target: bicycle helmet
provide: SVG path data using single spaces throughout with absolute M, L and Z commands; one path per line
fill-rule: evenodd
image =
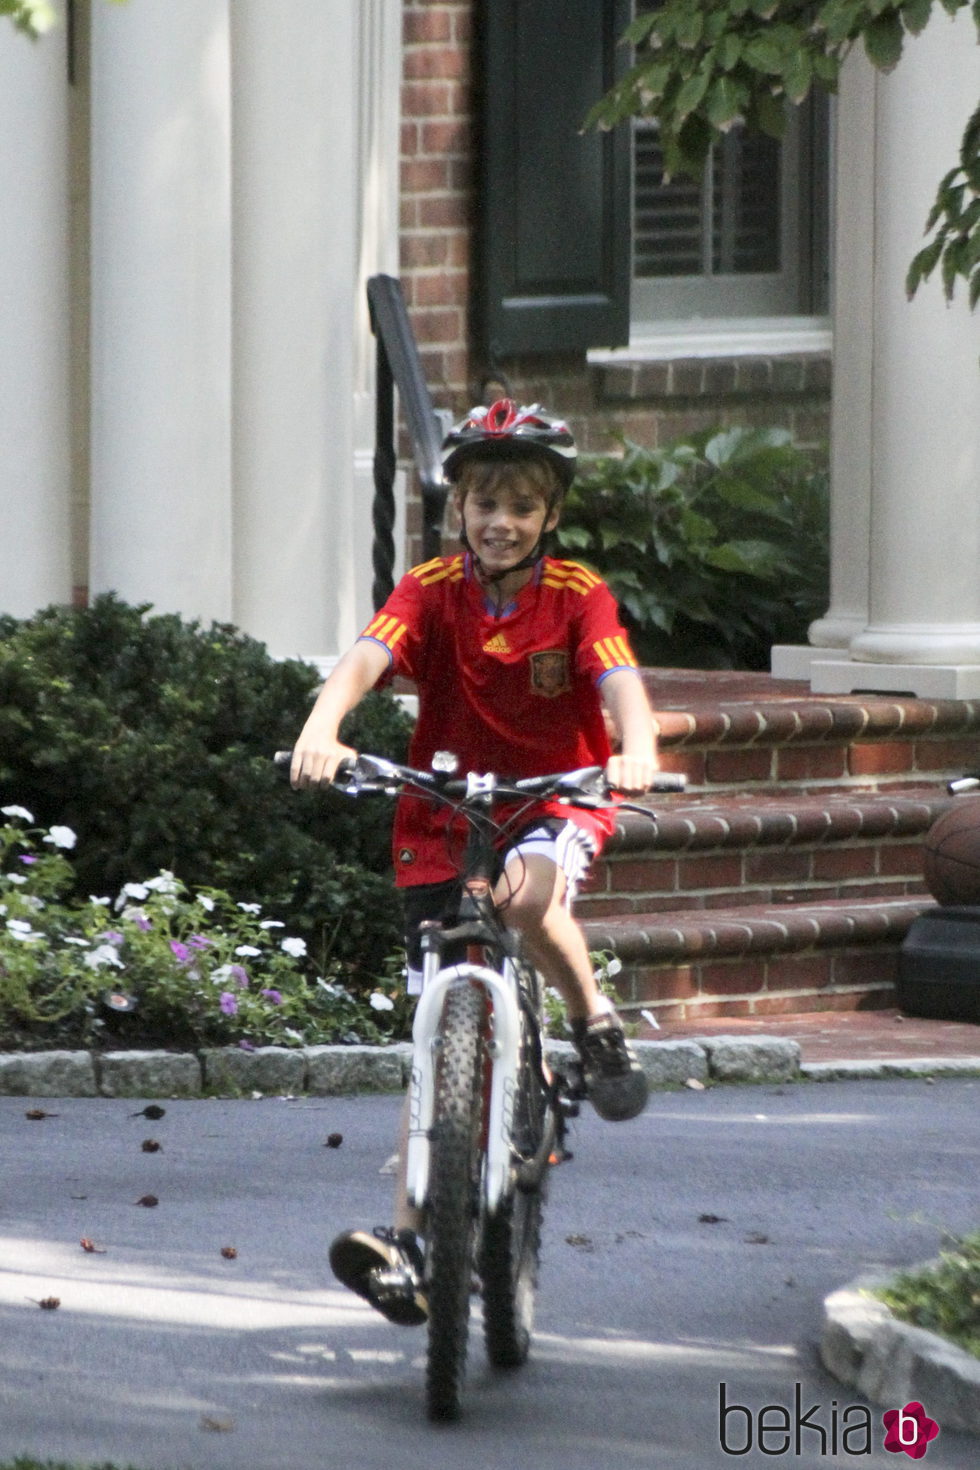
M 536 457 L 544 459 L 556 472 L 563 490 L 567 490 L 575 474 L 577 455 L 574 439 L 566 423 L 542 410 L 540 406 L 519 407 L 511 398 L 496 400 L 490 407 L 474 407 L 449 433 L 443 442 L 441 456 L 444 477 L 451 482 L 456 480 L 464 464 L 471 459 L 513 459 Z

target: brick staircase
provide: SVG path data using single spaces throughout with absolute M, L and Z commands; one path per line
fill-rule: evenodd
M 652 798 L 658 824 L 626 814 L 577 904 L 592 949 L 615 951 L 624 966 L 617 982 L 626 1015 L 648 1009 L 661 1020 L 679 1021 L 835 1009 L 873 1008 L 893 1004 L 898 951 L 912 919 L 932 903 L 921 878 L 921 837 L 949 801 L 946 779 L 980 765 L 980 701 L 927 701 L 882 695 L 813 696 L 807 684 L 755 674 L 650 670 L 643 675 L 658 718 L 663 766 L 689 777 L 686 793 Z

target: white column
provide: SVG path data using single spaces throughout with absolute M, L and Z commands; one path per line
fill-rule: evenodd
M 980 55 L 972 18 L 964 11 L 954 21 L 938 10 L 921 36 L 908 42 L 895 72 L 877 79 L 872 374 L 869 626 L 850 641 L 850 661 L 813 664 L 812 685 L 819 692 L 869 689 L 909 691 L 927 697 L 978 697 L 980 689 L 980 314 L 969 312 L 962 283 L 952 305 L 946 305 L 936 276 L 908 303 L 903 283 L 941 174 L 956 161 L 962 131 L 980 92 Z
M 0 20 L 0 387 L 0 611 L 24 618 L 50 602 L 68 602 L 71 592 L 68 325 L 69 306 L 67 144 L 67 81 L 63 4 L 58 3 L 62 27 L 33 44 L 5 19 Z
M 852 638 L 867 626 L 869 611 L 869 576 L 868 549 L 870 540 L 874 225 L 875 70 L 859 49 L 851 54 L 843 67 L 835 113 L 834 158 L 834 324 L 830 474 L 831 492 L 831 530 L 830 605 L 826 614 L 809 627 L 809 640 L 817 648 L 847 648 Z
M 371 596 L 373 541 L 372 509 L 375 436 L 375 382 L 376 342 L 371 332 L 366 297 L 366 282 L 373 274 L 399 275 L 399 202 L 402 46 L 402 0 L 363 0 L 359 10 L 360 41 L 359 176 L 363 184 L 359 208 L 358 291 L 355 330 L 354 552 L 358 573 L 355 588 L 358 630 L 366 624 L 373 609 Z M 405 473 L 396 471 L 395 578 L 403 568 L 405 537 Z
M 123 598 L 206 620 L 231 618 L 230 381 L 230 108 L 228 0 L 137 0 L 121 7 L 98 4 L 92 8 L 92 482 L 91 581 L 93 591 L 115 589 Z
M 361 319 L 357 248 L 360 181 L 358 164 L 359 10 L 347 0 L 292 0 L 286 8 L 258 0 L 236 0 L 232 8 L 234 91 L 234 342 L 235 620 L 279 655 L 298 655 L 330 660 L 359 632 L 357 586 L 370 578 L 370 565 L 359 566 L 355 548 L 354 451 L 355 325 Z

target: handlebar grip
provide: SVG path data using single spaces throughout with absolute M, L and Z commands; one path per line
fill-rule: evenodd
M 650 789 L 655 792 L 681 792 L 685 790 L 687 785 L 687 777 L 683 773 L 675 772 L 658 772 Z
M 338 766 L 331 784 L 345 785 L 354 773 L 356 766 L 356 761 L 349 757 L 342 760 Z M 276 751 L 272 758 L 275 766 L 281 771 L 288 773 L 291 766 L 294 752 L 290 749 Z

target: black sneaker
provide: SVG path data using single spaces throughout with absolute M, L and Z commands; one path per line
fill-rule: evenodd
M 408 1326 L 420 1325 L 427 1321 L 428 1311 L 423 1283 L 424 1269 L 423 1257 L 414 1231 L 378 1227 L 371 1233 L 357 1230 L 343 1233 L 334 1240 L 330 1248 L 329 1259 L 334 1273 L 343 1284 L 365 1299 L 391 1322 Z
M 572 1035 L 580 1056 L 584 1075 L 587 1095 L 599 1116 L 608 1121 L 624 1121 L 637 1116 L 645 1108 L 648 1096 L 648 1084 L 640 1063 L 626 1040 L 620 1020 L 613 1011 L 589 1019 L 572 1021 Z

